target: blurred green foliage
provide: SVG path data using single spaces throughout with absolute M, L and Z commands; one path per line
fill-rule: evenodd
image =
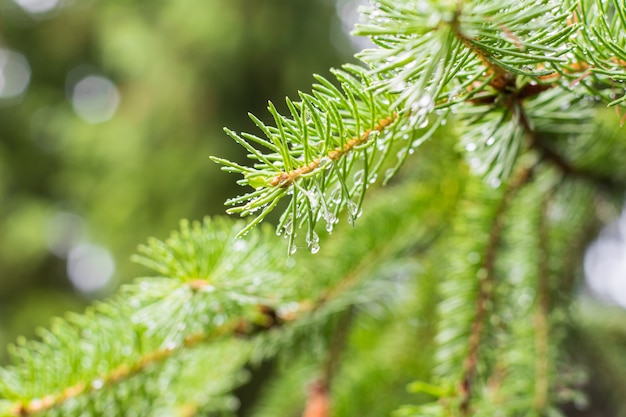
M 50 316 L 81 309 L 90 297 L 104 295 L 116 285 L 141 271 L 128 260 L 137 245 L 150 235 L 163 236 L 183 218 L 197 219 L 207 214 L 223 213 L 223 201 L 236 193 L 232 179 L 207 158 L 211 153 L 241 161 L 241 150 L 221 132 L 224 125 L 236 130 L 252 130 L 244 115 L 248 111 L 262 115 L 268 99 L 281 103 L 283 97 L 310 86 L 312 72 L 327 73 L 328 68 L 350 60 L 348 41 L 342 37 L 334 0 L 251 1 L 193 0 L 132 2 L 122 0 L 62 2 L 49 12 L 28 14 L 26 5 L 57 3 L 0 0 L 0 49 L 22 54 L 30 65 L 30 82 L 23 96 L 0 101 L 0 345 L 4 346 L 19 334 L 31 335 L 35 325 L 46 325 Z M 85 296 L 76 291 L 67 279 L 67 250 L 82 242 L 98 245 L 111 252 L 116 266 L 113 280 L 101 291 Z M 71 103 L 78 82 L 88 75 L 111 80 L 119 92 L 119 105 L 111 119 L 93 124 L 80 118 Z

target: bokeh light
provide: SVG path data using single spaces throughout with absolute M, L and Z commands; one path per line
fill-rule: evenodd
M 109 251 L 102 247 L 97 245 L 86 243 L 82 243 L 75 246 L 69 251 L 67 263 L 67 270 L 70 281 L 78 290 L 84 293 L 92 293 L 102 289 L 110 282 L 115 270 L 115 263 Z
M 336 4 L 336 10 L 341 22 L 342 30 L 346 36 L 352 32 L 355 24 L 359 21 L 359 14 L 358 9 L 371 4 L 366 0 L 338 0 Z M 359 51 L 366 48 L 372 47 L 373 45 L 369 38 L 361 37 L 355 37 L 351 36 L 347 37 L 352 45 L 354 51 Z
M 595 241 L 590 245 L 585 254 L 584 267 L 587 284 L 593 295 L 605 302 L 619 305 L 626 308 L 626 209 L 617 221 L 606 226 Z
M 78 116 L 86 122 L 93 124 L 101 123 L 111 119 L 117 110 L 120 100 L 120 95 L 114 83 L 110 80 L 104 77 L 96 75 L 88 75 L 77 82 L 73 87 L 71 95 L 71 101 L 74 109 Z
M 31 75 L 31 70 L 27 60 L 22 54 L 11 50 L 0 48 L 0 102 L 6 100 L 10 100 L 18 98 L 25 93 L 30 81 Z
M 33 15 L 37 15 L 47 13 L 55 9 L 59 3 L 59 0 L 15 0 L 15 3 L 18 5 L 26 12 Z
M 86 226 L 84 220 L 80 217 L 72 213 L 66 212 L 58 212 L 51 217 L 47 223 L 46 228 L 46 243 L 50 251 L 60 258 L 66 258 L 71 248 L 75 246 L 81 241 L 85 239 L 86 231 Z

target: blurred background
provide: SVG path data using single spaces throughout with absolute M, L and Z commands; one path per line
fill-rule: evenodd
M 345 0 L 206 0 L 146 1 L 0 0 L 0 362 L 6 359 L 5 346 L 19 335 L 32 336 L 34 327 L 48 324 L 50 317 L 70 310 L 81 311 L 92 299 L 106 296 L 122 283 L 146 271 L 128 260 L 136 247 L 150 236 L 165 238 L 181 218 L 200 219 L 205 215 L 224 214 L 223 200 L 238 193 L 235 177 L 222 172 L 208 158 L 209 154 L 242 161 L 243 151 L 222 132 L 222 127 L 255 132 L 256 128 L 245 114 L 250 111 L 265 119 L 268 98 L 284 109 L 284 97 L 310 88 L 313 72 L 328 76 L 328 69 L 353 60 L 355 46 L 347 35 L 356 18 L 357 1 Z

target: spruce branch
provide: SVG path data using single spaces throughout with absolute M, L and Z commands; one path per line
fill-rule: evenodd
M 347 315 L 355 322 L 368 314 L 381 315 L 394 309 L 411 282 L 430 280 L 429 299 L 409 311 L 436 316 L 412 343 L 427 351 L 429 380 L 413 383 L 410 389 L 436 398 L 436 402 L 402 409 L 398 415 L 485 415 L 553 412 L 561 386 L 572 392 L 572 381 L 560 374 L 557 353 L 566 321 L 567 300 L 555 288 L 572 290 L 573 267 L 564 263 L 580 252 L 594 219 L 593 199 L 598 185 L 617 195 L 625 185 L 623 133 L 616 130 L 596 138 L 599 101 L 619 109 L 626 101 L 622 87 L 626 57 L 626 14 L 618 0 L 507 0 L 503 2 L 382 0 L 363 11 L 364 20 L 355 33 L 370 37 L 377 47 L 358 54 L 368 68 L 350 65 L 334 71 L 332 81 L 318 75 L 310 93 L 299 92 L 298 101 L 286 99 L 287 114 L 281 114 L 270 101 L 271 125 L 250 114 L 262 136 L 225 130 L 247 152 L 251 167 L 212 156 L 224 171 L 243 175 L 238 183 L 253 190 L 228 201 L 228 212 L 254 218 L 247 224 L 207 219 L 204 224 L 186 222 L 167 240 L 151 239 L 134 259 L 159 276 L 140 279 L 106 302 L 98 303 L 82 315 L 71 315 L 40 332 L 40 341 L 21 341 L 11 350 L 16 366 L 0 369 L 0 414 L 12 417 L 41 414 L 104 413 L 146 409 L 146 402 L 165 412 L 174 409 L 209 413 L 230 410 L 229 394 L 242 380 L 242 367 L 277 355 L 281 348 L 303 346 L 325 358 L 321 375 L 309 397 L 305 415 L 328 416 L 331 384 L 338 382 L 340 352 L 350 350 L 348 329 L 339 329 L 330 343 L 324 331 L 335 318 Z M 351 233 L 335 234 L 327 253 L 285 259 L 284 252 L 294 253 L 300 229 L 312 254 L 319 251 L 319 226 L 332 232 L 343 209 L 353 225 L 373 184 L 391 179 L 419 146 L 409 184 L 378 190 L 378 200 Z M 269 228 L 253 229 L 281 204 L 285 208 L 275 231 L 287 238 L 286 248 L 270 236 Z M 456 159 L 446 122 L 461 128 L 460 145 L 473 176 Z M 163 386 L 176 387 L 179 369 L 187 370 L 179 387 L 199 386 L 194 390 L 160 397 Z M 423 144 L 435 136 L 437 148 Z M 420 261 L 429 264 L 426 273 L 417 266 Z M 201 390 L 208 379 L 211 389 Z
M 491 301 L 496 284 L 496 257 L 501 243 L 503 227 L 503 218 L 506 214 L 511 201 L 519 191 L 532 177 L 533 167 L 525 167 L 512 178 L 495 213 L 483 259 L 482 273 L 480 279 L 476 300 L 475 311 L 468 339 L 468 354 L 464 361 L 460 390 L 460 410 L 463 415 L 470 415 L 470 406 L 473 390 L 473 382 L 477 369 L 485 324 L 488 314 L 488 305 Z
M 537 232 L 539 244 L 539 252 L 537 262 L 537 299 L 533 321 L 536 329 L 535 334 L 535 349 L 536 353 L 535 370 L 535 376 L 536 380 L 534 393 L 533 408 L 540 413 L 544 412 L 549 402 L 549 363 L 550 357 L 548 349 L 549 339 L 549 334 L 550 292 L 549 283 L 550 277 L 548 264 L 549 254 L 549 235 L 546 223 L 547 210 L 551 196 L 549 193 L 542 201 L 540 209 L 541 213 L 539 219 Z
M 318 238 L 314 228 L 317 221 L 323 218 L 331 231 L 337 221 L 337 214 L 341 208 L 348 205 L 351 218 L 357 217 L 364 190 L 377 177 L 377 172 L 387 155 L 386 151 L 392 144 L 387 131 L 397 116 L 389 110 L 384 97 L 367 93 L 362 82 L 367 83 L 362 71 L 354 67 L 346 67 L 345 71 L 333 71 L 341 84 L 341 90 L 325 79 L 319 76 L 312 95 L 301 93 L 302 102 L 287 101 L 290 117 L 280 115 L 270 103 L 270 111 L 274 116 L 277 127 L 268 127 L 255 117 L 250 116 L 271 141 L 246 134 L 240 137 L 233 132 L 228 131 L 231 136 L 250 151 L 250 157 L 258 161 L 254 168 L 245 168 L 218 158 L 213 159 L 223 164 L 226 171 L 244 173 L 244 179 L 239 183 L 252 186 L 257 190 L 227 202 L 232 205 L 240 205 L 228 211 L 246 216 L 258 210 L 263 210 L 240 234 L 245 234 L 250 228 L 262 220 L 283 197 L 290 196 L 290 203 L 281 220 L 278 230 L 289 238 L 289 251 L 295 248 L 294 238 L 299 219 L 304 218 L 308 224 L 307 241 L 312 250 L 316 251 Z M 246 138 L 270 150 L 269 154 L 264 154 L 247 144 Z M 357 162 L 363 156 L 363 162 Z
M 576 4 L 576 17 L 585 29 L 580 29 L 577 38 L 575 54 L 579 61 L 585 66 L 592 77 L 587 77 L 584 81 L 587 87 L 593 94 L 597 94 L 611 106 L 622 104 L 626 101 L 623 84 L 626 78 L 626 16 L 623 5 L 617 0 L 606 1 L 591 0 L 579 0 Z
M 56 412 L 71 414 L 80 407 L 99 410 L 115 398 L 120 411 L 133 408 L 123 393 L 136 392 L 136 387 L 153 378 L 163 381 L 180 378 L 179 366 L 199 369 L 194 359 L 220 360 L 223 366 L 215 367 L 216 375 L 204 369 L 204 373 L 217 387 L 214 395 L 195 404 L 201 409 L 228 408 L 227 394 L 240 382 L 239 373 L 245 362 L 275 355 L 278 347 L 293 343 L 293 339 L 309 334 L 316 323 L 324 323 L 333 315 L 355 305 L 367 305 L 396 290 L 398 286 L 385 284 L 385 268 L 394 271 L 395 251 L 402 251 L 407 242 L 415 242 L 415 229 L 407 230 L 398 217 L 391 225 L 386 211 L 387 223 L 379 221 L 382 213 L 363 221 L 384 227 L 377 231 L 364 229 L 373 245 L 385 244 L 385 251 L 353 244 L 355 238 L 363 243 L 363 237 L 354 236 L 341 244 L 354 249 L 345 268 L 328 268 L 325 281 L 311 281 L 308 286 L 297 279 L 306 273 L 295 271 L 284 255 L 284 247 L 267 238 L 268 228 L 251 233 L 245 240 L 235 239 L 241 224 L 217 219 L 207 219 L 204 224 L 182 221 L 180 229 L 163 242 L 152 238 L 135 259 L 164 277 L 146 278 L 123 288 L 118 297 L 97 305 L 84 315 L 73 315 L 57 321 L 50 331 L 41 333 L 44 342 L 23 342 L 12 350 L 18 368 L 2 368 L 2 415 L 14 416 Z M 159 404 L 160 387 L 142 394 L 142 408 L 146 403 Z M 423 200 L 417 196 L 397 204 L 398 216 L 407 209 L 406 204 L 419 207 Z M 227 359 L 222 356 L 235 348 L 239 354 Z M 189 396 L 182 395 L 173 399 L 180 402 Z M 184 406 L 193 406 L 195 400 L 189 399 Z M 313 269 L 321 270 L 315 257 Z M 397 244 L 390 247 L 387 242 L 396 240 Z M 386 233 L 389 239 L 377 240 Z M 303 272 L 312 266 L 303 264 Z M 403 238 L 409 232 L 412 239 Z
M 254 116 L 250 116 L 268 139 L 227 131 L 230 136 L 247 150 L 256 165 L 247 167 L 219 158 L 212 158 L 227 171 L 244 175 L 239 183 L 256 189 L 226 202 L 232 207 L 228 212 L 256 216 L 242 231 L 241 236 L 260 222 L 288 195 L 289 202 L 278 224 L 277 233 L 287 236 L 290 253 L 295 250 L 296 228 L 305 227 L 307 245 L 315 253 L 319 247 L 316 224 L 323 219 L 329 232 L 333 229 L 338 213 L 347 206 L 351 223 L 359 215 L 366 189 L 378 176 L 394 146 L 401 146 L 396 167 L 387 171 L 386 180 L 396 172 L 413 150 L 431 136 L 455 107 L 461 106 L 461 112 L 473 114 L 468 124 L 475 133 L 468 135 L 497 143 L 486 154 L 477 171 L 489 175 L 492 182 L 507 178 L 522 145 L 518 105 L 511 105 L 540 94 L 556 85 L 554 77 L 563 74 L 569 61 L 566 55 L 572 47 L 570 41 L 579 26 L 570 19 L 573 7 L 554 1 L 508 1 L 494 6 L 479 2 L 395 2 L 384 0 L 362 11 L 365 22 L 356 27 L 355 34 L 370 37 L 378 47 L 364 51 L 357 56 L 369 66 L 369 70 L 354 66 L 346 66 L 343 71 L 333 71 L 342 88 L 319 76 L 311 94 L 300 93 L 300 102 L 287 101 L 289 116 L 280 115 L 272 103 L 269 108 L 276 126 L 267 126 Z M 473 104 L 485 104 L 486 108 L 467 110 Z M 489 111 L 495 108 L 501 112 L 500 117 Z M 398 144 L 400 138 L 409 139 L 403 146 Z M 257 146 L 268 150 L 264 154 Z

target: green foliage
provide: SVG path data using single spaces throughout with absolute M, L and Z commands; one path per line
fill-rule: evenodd
M 227 201 L 230 213 L 254 217 L 249 223 L 207 218 L 204 223 L 183 221 L 179 230 L 163 241 L 151 239 L 134 259 L 158 274 L 123 287 L 115 297 L 96 304 L 83 315 L 72 314 L 57 320 L 34 341 L 20 340 L 11 350 L 13 365 L 0 369 L 0 415 L 235 415 L 239 400 L 257 400 L 242 412 L 258 416 L 357 416 L 560 416 L 571 407 L 594 406 L 595 394 L 584 375 L 603 378 L 609 399 L 624 389 L 624 361 L 618 359 L 626 331 L 622 323 L 590 327 L 593 315 L 578 307 L 581 253 L 605 212 L 624 195 L 626 172 L 621 159 L 626 147 L 619 125 L 623 104 L 624 57 L 624 9 L 617 1 L 505 1 L 382 0 L 361 11 L 364 21 L 355 32 L 370 37 L 376 47 L 357 54 L 366 66 L 347 65 L 333 72 L 333 81 L 318 75 L 310 93 L 299 93 L 298 102 L 287 98 L 285 115 L 269 102 L 270 119 L 249 115 L 263 136 L 225 130 L 247 153 L 252 166 L 215 156 L 224 171 L 242 175 L 238 182 L 249 190 Z M 257 227 L 274 209 L 281 212 L 274 237 L 271 226 Z M 296 252 L 300 230 L 311 253 Z M 272 367 L 272 375 L 258 375 L 258 366 Z M 595 370 L 588 367 L 597 356 L 604 358 Z M 351 227 L 337 223 L 345 211 Z M 613 106 L 619 117 L 603 109 Z M 606 347 L 597 340 L 608 335 Z

